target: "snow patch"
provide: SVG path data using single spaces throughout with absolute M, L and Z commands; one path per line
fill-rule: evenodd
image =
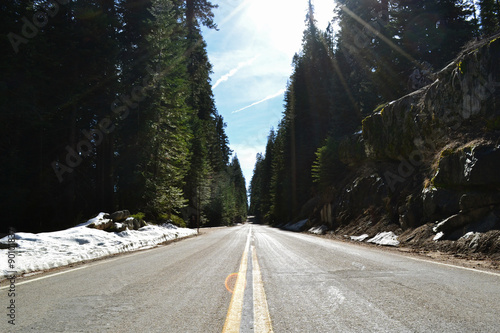
M 397 246 L 399 245 L 399 241 L 397 239 L 397 235 L 396 235 L 391 231 L 389 232 L 383 232 L 379 233 L 374 237 L 368 240 L 367 242 L 374 243 L 379 245 L 392 246 Z
M 470 240 L 468 247 L 474 249 L 478 247 L 479 246 L 479 242 L 481 237 L 481 233 L 477 232 L 468 232 L 459 239 L 460 240 L 468 241 Z
M 112 220 L 103 217 L 106 215 L 110 216 L 109 215 L 109 214 L 102 212 L 95 217 L 85 222 L 78 225 L 76 226 L 79 227 L 86 226 L 92 223 L 96 224 L 94 225 L 99 225 L 107 223 Z
M 325 225 L 322 225 L 318 227 L 313 227 L 308 230 L 309 233 L 318 234 L 316 235 L 321 235 L 325 234 L 328 229 L 329 228 Z
M 362 234 L 364 235 L 356 236 L 350 236 L 350 239 L 354 241 L 357 241 L 362 242 L 367 238 L 370 236 L 367 234 Z
M 101 213 L 96 217 L 75 227 L 60 231 L 35 234 L 31 233 L 21 232 L 15 234 L 16 243 L 20 246 L 15 248 L 15 270 L 18 275 L 63 266 L 80 261 L 94 259 L 114 254 L 149 248 L 164 242 L 197 234 L 196 230 L 181 228 L 171 224 L 155 225 L 149 225 L 136 230 L 127 230 L 116 233 L 85 227 L 91 223 L 105 223 L 104 213 Z M 7 260 L 0 260 L 0 278 L 8 276 L 10 271 Z M 0 256 L 6 259 L 8 250 L 0 250 Z M 9 236 L 5 236 L 0 242 L 7 243 Z
M 433 241 L 437 241 L 441 239 L 444 235 L 445 234 L 441 231 L 442 232 L 439 232 L 434 236 Z

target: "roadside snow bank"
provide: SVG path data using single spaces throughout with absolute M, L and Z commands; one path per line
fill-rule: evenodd
M 354 241 L 357 241 L 362 242 L 367 238 L 370 236 L 367 234 L 362 234 L 364 235 L 356 236 L 350 236 L 350 239 Z
M 97 217 L 77 226 L 66 230 L 36 234 L 21 232 L 15 234 L 16 243 L 20 246 L 15 248 L 15 271 L 17 275 L 25 273 L 58 267 L 85 260 L 94 259 L 114 254 L 148 248 L 167 241 L 197 234 L 196 230 L 178 227 L 171 224 L 155 225 L 149 225 L 136 230 L 127 230 L 117 233 L 103 231 L 85 227 L 89 224 L 103 219 L 102 213 Z M 5 259 L 0 261 L 0 278 L 8 276 L 9 272 L 7 257 L 7 250 L 0 250 L 0 256 Z M 8 236 L 0 239 L 0 243 L 8 244 Z
M 368 240 L 367 241 L 367 242 L 374 243 L 380 245 L 393 246 L 397 246 L 399 245 L 399 241 L 397 239 L 398 236 L 396 235 L 391 231 L 389 232 L 383 232 L 379 233 L 374 237 Z
M 318 227 L 313 227 L 308 230 L 309 233 L 311 233 L 319 235 L 324 235 L 328 229 L 329 228 L 325 225 L 322 225 Z

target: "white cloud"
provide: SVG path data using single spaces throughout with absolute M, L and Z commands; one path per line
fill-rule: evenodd
M 281 89 L 276 93 L 268 96 L 261 100 L 256 102 L 237 110 L 232 112 L 233 114 L 236 113 L 240 112 L 244 110 L 252 107 L 262 103 L 266 101 L 280 96 L 283 95 L 286 90 L 284 87 L 283 89 Z
M 232 69 L 227 73 L 217 80 L 217 82 L 213 85 L 212 89 L 216 89 L 219 84 L 223 82 L 228 80 L 231 76 L 235 75 L 241 68 L 248 66 L 249 66 L 261 55 L 258 55 L 247 61 L 239 63 L 236 67 Z

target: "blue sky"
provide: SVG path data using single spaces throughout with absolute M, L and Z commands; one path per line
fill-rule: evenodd
M 231 148 L 238 157 L 248 186 L 251 179 L 257 153 L 264 152 L 267 139 L 271 127 L 276 128 L 282 116 L 286 84 L 292 72 L 291 66 L 293 55 L 301 49 L 302 34 L 307 7 L 307 0 L 222 0 L 211 2 L 219 4 L 219 8 L 214 10 L 215 18 L 219 31 L 205 29 L 203 33 L 207 44 L 209 59 L 213 66 L 212 83 L 217 108 L 227 124 L 226 132 L 230 141 Z M 324 30 L 333 15 L 334 0 L 314 0 L 315 12 L 319 28 Z

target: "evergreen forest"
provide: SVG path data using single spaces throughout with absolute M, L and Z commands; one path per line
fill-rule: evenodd
M 270 131 L 265 151 L 258 155 L 250 185 L 250 213 L 263 223 L 282 225 L 290 221 L 307 217 L 319 200 L 327 202 L 333 200 L 327 196 L 340 189 L 348 168 L 340 159 L 339 146 L 346 136 L 361 132 L 362 120 L 373 112 L 382 110 L 386 104 L 430 84 L 432 80 L 432 74 L 440 70 L 453 60 L 467 43 L 484 39 L 500 31 L 500 3 L 495 0 L 468 1 L 464 0 L 338 0 L 331 23 L 324 31 L 318 28 L 315 16 L 313 0 L 308 2 L 309 6 L 305 19 L 306 27 L 303 33 L 302 48 L 293 58 L 293 72 L 289 79 L 285 96 L 283 116 L 277 128 Z
M 73 226 L 101 212 L 125 209 L 150 221 L 172 221 L 179 225 L 198 226 L 229 225 L 246 219 L 247 205 L 245 182 L 238 159 L 230 150 L 224 120 L 215 107 L 210 77 L 212 69 L 201 32 L 202 27 L 217 29 L 212 10 L 218 6 L 207 0 L 12 0 L 1 3 L 0 106 L 0 203 L 3 216 L 2 233 L 12 226 L 19 231 L 49 231 Z
M 500 2 L 495 0 L 337 0 L 330 25 L 323 30 L 316 24 L 313 0 L 304 1 L 307 11 L 301 49 L 293 58 L 293 70 L 286 87 L 283 116 L 278 126 L 270 131 L 265 151 L 258 155 L 249 191 L 251 195 L 248 209 L 245 182 L 239 160 L 229 147 L 225 121 L 216 108 L 210 75 L 212 70 L 201 29 L 218 29 L 214 19 L 215 0 L 12 0 L 1 3 L 0 146 L 0 205 L 5 221 L 2 232 L 8 227 L 34 232 L 55 230 L 75 225 L 98 213 L 126 209 L 150 221 L 170 220 L 179 225 L 196 226 L 230 225 L 245 220 L 248 212 L 262 222 L 278 224 L 300 217 L 316 197 L 323 196 L 344 178 L 346 165 L 339 160 L 339 146 L 343 139 L 359 131 L 364 118 L 385 105 L 432 82 L 432 74 L 452 61 L 468 42 L 492 36 L 500 30 Z

